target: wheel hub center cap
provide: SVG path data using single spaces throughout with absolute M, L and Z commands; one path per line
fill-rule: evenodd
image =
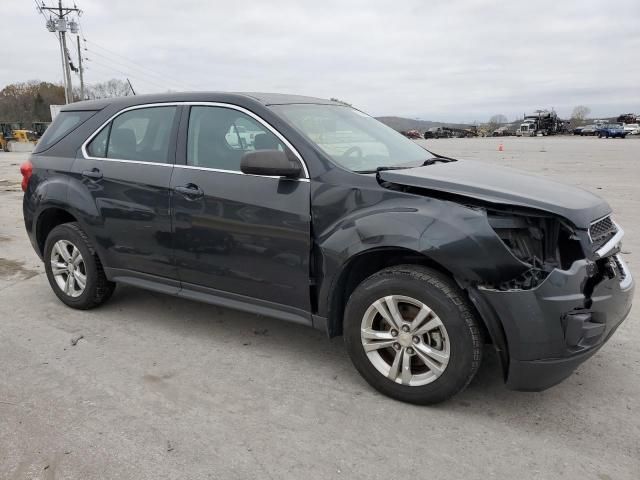
M 406 347 L 407 347 L 411 346 L 413 342 L 412 340 L 412 336 L 409 332 L 403 332 L 399 334 L 398 338 L 398 342 L 401 346 Z

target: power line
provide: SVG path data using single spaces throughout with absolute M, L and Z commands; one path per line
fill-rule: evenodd
M 121 68 L 132 70 L 134 67 L 113 59 L 93 50 L 89 50 L 86 46 L 85 49 L 91 56 L 96 55 L 102 58 L 106 61 L 115 64 Z M 144 69 L 140 68 L 135 68 L 139 73 L 136 75 L 143 75 L 148 78 L 163 81 L 167 78 L 158 75 L 147 73 Z M 183 84 L 174 84 L 182 89 L 189 90 Z
M 125 71 L 119 69 L 107 64 L 99 62 L 96 60 L 87 58 L 86 60 L 90 63 L 90 67 L 84 67 L 90 71 L 92 66 L 97 66 L 104 71 L 110 73 L 114 71 L 126 76 L 136 79 L 145 83 L 152 84 L 156 86 L 166 90 L 170 90 L 166 84 L 161 84 L 156 82 L 149 79 L 141 78 L 140 75 Z
M 191 89 L 198 89 L 194 86 L 181 80 L 179 80 L 164 73 L 151 69 L 147 67 L 140 67 L 137 62 L 121 54 L 117 53 L 112 50 L 106 48 L 90 40 L 83 38 L 85 45 L 85 49 L 87 43 L 113 56 L 121 58 L 133 66 L 129 68 L 135 68 L 139 69 L 144 70 L 153 74 L 153 75 L 162 79 L 168 79 L 177 84 L 187 86 Z M 90 50 L 94 53 L 97 54 L 96 50 Z

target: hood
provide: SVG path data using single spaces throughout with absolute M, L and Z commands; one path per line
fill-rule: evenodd
M 543 178 L 522 173 L 512 169 L 470 160 L 458 160 L 452 162 L 435 164 L 428 166 L 399 170 L 382 171 L 378 174 L 381 180 L 403 185 L 450 193 L 480 200 L 495 204 L 519 206 L 543 210 L 566 218 L 579 228 L 587 229 L 590 223 L 611 213 L 609 205 L 602 198 L 585 190 Z

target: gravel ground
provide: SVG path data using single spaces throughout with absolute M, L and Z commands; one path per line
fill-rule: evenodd
M 0 479 L 157 479 L 338 478 L 359 479 L 434 478 L 639 479 L 640 465 L 640 311 L 637 306 L 609 343 L 564 383 L 542 393 L 514 393 L 503 386 L 496 358 L 489 350 L 478 375 L 467 390 L 449 402 L 435 407 L 416 407 L 391 400 L 370 389 L 351 366 L 340 338 L 329 341 L 319 331 L 121 286 L 108 304 L 91 312 L 74 311 L 61 304 L 49 289 L 43 268 L 27 240 L 22 222 L 18 166 L 27 155 L 0 152 L 0 449 Z M 504 151 L 498 152 L 499 139 L 427 140 L 428 147 L 443 154 L 514 167 L 583 187 L 607 197 L 626 231 L 625 256 L 633 272 L 640 272 L 640 139 L 565 138 L 504 138 Z

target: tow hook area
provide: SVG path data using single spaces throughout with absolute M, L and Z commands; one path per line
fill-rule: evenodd
M 563 315 L 561 320 L 563 325 L 566 343 L 569 348 L 579 350 L 592 347 L 598 344 L 607 329 L 602 315 L 594 314 L 590 311 L 593 304 L 592 296 L 598 285 L 607 280 L 620 279 L 623 273 L 617 262 L 617 257 L 612 256 L 594 262 L 588 261 L 586 265 L 587 279 L 583 288 L 584 300 L 584 307 L 575 309 Z

